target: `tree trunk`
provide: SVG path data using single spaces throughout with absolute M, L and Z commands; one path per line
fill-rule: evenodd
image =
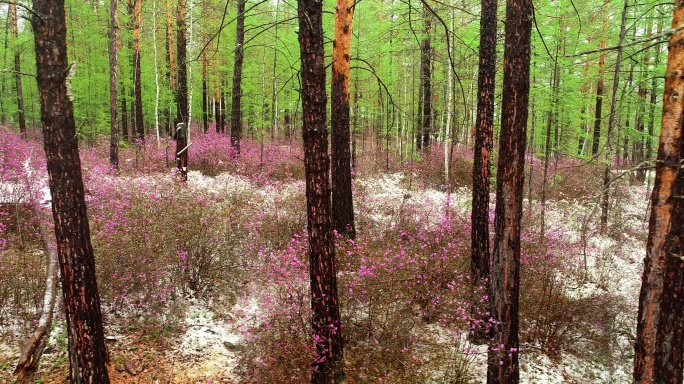
M 655 111 L 657 99 L 658 81 L 657 76 L 652 76 L 651 83 L 650 106 L 650 119 L 647 138 L 646 139 L 646 159 L 650 162 L 653 158 L 653 139 L 655 124 Z M 660 61 L 660 49 L 655 49 L 654 68 L 658 68 Z M 658 19 L 657 25 L 656 34 L 660 35 L 662 31 L 662 19 Z
M 337 288 L 334 242 L 330 203 L 328 142 L 326 124 L 326 95 L 324 54 L 322 20 L 322 2 L 315 0 L 298 0 L 299 38 L 301 62 L 301 96 L 303 111 L 303 133 L 307 210 L 307 229 L 309 245 L 309 256 L 312 317 L 311 324 L 314 335 L 315 356 L 312 366 L 311 383 L 340 383 L 343 379 L 343 342 Z
M 684 156 L 684 141 L 681 134 L 681 123 L 684 118 L 684 102 L 681 96 L 684 92 L 684 79 L 679 75 L 684 64 L 684 31 L 679 30 L 670 37 L 663 104 L 663 114 L 655 182 L 651 198 L 651 212 L 644 270 L 640 294 L 634 364 L 634 383 L 639 384 L 653 383 L 664 384 L 675 384 L 683 382 L 684 306 L 684 210 L 684 171 L 681 166 Z M 671 27 L 675 29 L 684 23 L 684 3 L 676 3 Z
M 232 95 L 231 124 L 231 144 L 234 151 L 234 156 L 239 156 L 240 152 L 240 143 L 242 136 L 241 89 L 243 61 L 244 57 L 244 32 L 245 8 L 246 0 L 238 0 L 237 6 L 236 40 L 235 47 L 234 68 L 233 72 Z
M 118 0 L 110 0 L 110 31 L 109 52 L 110 86 L 110 166 L 117 171 L 119 167 L 119 158 L 118 154 L 119 142 L 118 101 L 118 45 L 119 35 L 118 12 Z
M 604 77 L 605 57 L 605 53 L 602 51 L 599 58 L 599 78 L 597 83 L 596 96 L 595 116 L 592 149 L 592 156 L 596 156 L 598 154 L 600 143 L 600 133 L 602 117 L 602 109 L 604 90 Z M 602 38 L 601 36 L 600 49 L 606 49 L 606 35 L 608 19 L 608 8 L 609 0 L 604 0 L 603 11 Z
M 45 345 L 49 338 L 57 292 L 57 284 L 59 277 L 57 272 L 58 268 L 58 264 L 57 247 L 42 217 L 41 218 L 40 231 L 43 244 L 44 252 L 46 256 L 46 271 L 45 290 L 41 312 L 37 327 L 22 350 L 14 372 L 18 377 L 19 382 L 21 383 L 26 373 L 35 371 L 38 367 L 39 362 L 44 350 Z
M 153 48 L 154 62 L 155 84 L 155 102 L 154 115 L 155 129 L 157 144 L 158 149 L 161 143 L 160 142 L 159 115 L 160 88 L 159 75 L 158 61 L 157 38 L 157 26 L 156 22 L 157 14 L 157 5 L 156 0 L 152 0 L 153 4 L 153 29 L 152 33 L 153 37 Z
M 489 291 L 489 274 L 490 252 L 489 235 L 490 163 L 493 140 L 494 108 L 494 100 L 496 65 L 497 0 L 482 0 L 482 12 L 480 24 L 479 70 L 478 77 L 478 95 L 475 131 L 472 202 L 471 223 L 471 274 L 476 295 L 473 299 L 473 304 L 480 301 L 479 297 L 487 295 Z M 487 324 L 479 321 L 484 317 L 476 313 L 479 309 L 474 304 L 472 316 L 478 324 L 474 337 L 474 341 L 485 341 L 487 329 Z M 476 294 L 480 289 L 484 292 Z
M 555 125 L 555 139 L 554 152 L 558 141 L 557 135 L 558 129 L 558 102 L 560 83 L 560 76 L 558 64 L 559 55 L 563 38 L 563 22 L 561 17 L 559 27 L 559 37 L 557 40 L 551 84 L 552 84 L 552 95 L 547 117 L 544 163 L 541 196 L 540 229 L 540 239 L 543 241 L 545 237 L 545 232 L 546 228 L 545 221 L 547 191 L 548 171 L 551 152 L 551 129 Z
M 33 0 L 33 23 L 37 69 L 37 81 L 40 94 L 42 127 L 49 179 L 54 223 L 68 333 L 71 383 L 109 383 L 106 365 L 108 358 L 104 340 L 101 311 L 96 279 L 94 255 L 90 239 L 90 235 L 72 103 L 67 95 L 67 75 L 69 71 L 67 63 L 65 10 L 63 1 L 43 0 Z
M 187 0 L 178 0 L 177 7 L 177 64 L 177 77 L 178 83 L 176 103 L 177 101 L 177 122 L 187 124 L 189 119 L 188 104 L 187 62 L 186 58 L 187 54 L 186 25 Z M 186 127 L 189 132 L 190 127 Z
M 331 124 L 332 130 L 331 134 L 332 186 L 332 217 L 334 229 L 341 234 L 355 239 L 355 234 L 350 157 L 350 116 L 349 93 L 350 57 L 351 50 L 352 24 L 354 8 L 354 0 L 337 0 L 335 18 L 333 52 L 331 101 Z
M 610 174 L 612 163 L 613 152 L 612 143 L 613 130 L 616 122 L 617 104 L 617 97 L 619 82 L 620 65 L 622 60 L 622 52 L 623 54 L 622 43 L 624 42 L 626 31 L 626 19 L 629 0 L 625 0 L 622 14 L 621 25 L 614 75 L 609 122 L 606 137 L 606 152 L 604 168 L 602 197 L 600 225 L 603 232 L 607 229 L 609 201 L 610 179 Z
M 203 132 L 206 133 L 208 132 L 209 109 L 209 96 L 207 86 L 207 75 L 208 59 L 206 49 L 202 53 L 201 59 L 202 69 L 202 122 Z M 205 10 L 206 2 L 202 2 L 204 12 Z M 206 45 L 206 37 L 204 37 L 205 43 Z
M 492 327 L 492 337 L 488 355 L 488 384 L 519 383 L 519 360 L 518 317 L 520 254 L 520 226 L 522 214 L 522 203 L 529 91 L 530 44 L 532 11 L 531 0 L 512 0 L 507 3 L 505 35 L 502 125 L 501 127 L 497 177 L 494 250 L 491 267 L 491 316 L 494 320 Z
M 133 129 L 137 140 L 144 142 L 145 136 L 143 121 L 142 101 L 141 82 L 141 50 L 140 46 L 141 28 L 141 6 L 142 0 L 133 0 L 133 73 L 134 81 L 133 85 L 134 89 L 134 98 L 132 115 L 134 116 L 134 124 Z
M 431 75 L 431 50 L 432 16 L 426 5 L 424 5 L 423 14 L 424 35 L 420 47 L 421 56 L 420 67 L 420 83 L 421 81 L 422 99 L 420 100 L 421 106 L 419 109 L 420 119 L 420 131 L 417 144 L 418 148 L 424 150 L 429 150 L 431 132 L 430 132 L 432 117 L 432 98 Z
M 18 121 L 20 133 L 26 133 L 26 125 L 24 109 L 24 103 L 22 87 L 21 70 L 21 62 L 19 49 L 15 45 L 14 52 L 14 64 L 17 105 L 18 111 Z M 9 10 L 12 27 L 12 33 L 15 43 L 18 41 L 18 25 L 16 5 L 10 3 Z

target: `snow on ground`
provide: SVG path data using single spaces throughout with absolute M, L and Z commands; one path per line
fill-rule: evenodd
M 623 294 L 633 310 L 624 314 L 627 324 L 634 324 L 648 225 L 644 220 L 648 212 L 648 192 L 646 186 L 630 186 L 625 189 L 623 198 L 611 222 L 612 233 L 602 234 L 589 224 L 597 222 L 600 209 L 596 202 L 548 201 L 546 216 L 549 230 L 562 229 L 559 233 L 568 241 L 584 243 L 589 279 L 572 294 L 587 295 L 600 289 Z M 177 372 L 188 380 L 215 377 L 237 380 L 236 371 L 239 354 L 246 346 L 237 330 L 240 324 L 258 317 L 259 304 L 248 300 L 235 305 L 229 314 L 230 320 L 217 318 L 206 303 L 191 302 L 184 320 L 186 330 L 172 354 L 178 356 Z M 363 197 L 370 204 L 364 214 L 372 220 L 381 223 L 392 223 L 398 220 L 396 212 L 401 212 L 401 207 L 411 201 L 421 202 L 423 206 L 434 207 L 430 213 L 431 225 L 438 222 L 448 199 L 450 212 L 461 215 L 470 214 L 471 190 L 465 187 L 457 188 L 447 196 L 445 192 L 417 187 L 411 177 L 400 172 L 367 179 L 357 179 L 357 185 L 363 189 Z M 563 353 L 553 360 L 529 347 L 521 345 L 521 383 L 622 383 L 630 381 L 631 359 L 621 358 L 610 367 Z M 205 176 L 195 170 L 188 173 L 188 185 L 211 194 L 225 195 L 229 193 L 247 194 L 256 206 L 277 208 L 278 199 L 303 195 L 304 184 L 301 180 L 261 187 L 244 178 L 225 173 L 214 177 Z M 477 382 L 486 382 L 486 346 L 471 345 L 467 349 L 473 377 Z M 0 361 L 16 355 L 16 348 L 0 343 Z M 0 203 L 14 194 L 14 186 L 2 184 L 0 188 Z M 624 339 L 625 347 L 629 347 L 629 340 Z M 154 183 L 154 179 L 140 182 Z M 60 331 L 58 326 L 53 333 Z

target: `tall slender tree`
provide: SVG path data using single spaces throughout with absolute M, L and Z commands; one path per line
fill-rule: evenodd
M 67 94 L 69 88 L 65 15 L 64 2 L 57 0 L 33 0 L 33 25 L 35 45 L 38 89 L 40 94 L 40 111 L 52 203 L 52 207 L 68 333 L 71 383 L 110 383 L 106 366 L 108 358 L 105 344 L 95 270 L 95 263 L 88 222 L 73 108 L 73 104 Z
M 244 34 L 245 8 L 246 0 L 237 0 L 236 38 L 232 89 L 231 127 L 231 142 L 235 155 L 239 155 L 240 151 L 240 143 L 242 136 L 242 113 L 241 109 L 242 97 L 242 73 L 244 57 Z
M 497 0 L 482 0 L 481 7 L 479 61 L 477 114 L 476 119 L 474 151 L 472 203 L 471 220 L 471 273 L 475 290 L 483 290 L 484 295 L 488 293 L 489 267 L 490 260 L 489 225 L 490 160 L 493 140 L 494 108 L 494 98 L 496 67 Z M 484 329 L 487 324 L 477 324 L 475 335 L 476 341 L 485 339 Z M 480 318 L 484 317 L 473 313 L 473 318 Z M 474 306 L 473 311 L 479 310 Z
M 118 45 L 119 35 L 118 12 L 118 0 L 110 0 L 110 20 L 109 43 L 110 91 L 110 126 L 111 130 L 110 135 L 110 164 L 113 169 L 118 169 L 119 165 L 119 158 L 118 154 L 119 140 L 118 99 Z
M 682 121 L 684 117 L 684 79 L 681 75 L 681 70 L 684 66 L 684 31 L 678 29 L 670 38 L 663 100 L 662 123 L 656 166 L 655 184 L 651 197 L 651 210 L 645 262 L 640 295 L 637 323 L 637 339 L 635 345 L 634 372 L 634 384 L 654 383 L 663 384 L 675 384 L 683 382 L 684 308 L 684 214 L 684 171 L 681 165 L 684 160 L 684 140 L 682 136 Z M 672 27 L 674 31 L 684 22 L 684 3 L 677 2 L 674 9 Z
M 355 4 L 353 0 L 337 0 L 336 7 L 334 30 L 331 98 L 331 124 L 332 196 L 332 213 L 334 229 L 341 234 L 354 238 L 355 234 L 351 173 L 349 83 L 351 50 L 352 23 Z
M 330 203 L 328 142 L 326 123 L 326 96 L 324 52 L 322 20 L 322 2 L 317 0 L 298 0 L 299 39 L 301 63 L 301 93 L 303 120 L 304 163 L 305 167 L 307 211 L 307 225 L 312 316 L 311 323 L 314 335 L 315 355 L 311 377 L 311 383 L 334 383 L 343 381 L 343 342 L 337 288 L 335 255 Z
M 135 138 L 141 141 L 145 141 L 145 135 L 143 121 L 141 74 L 141 48 L 140 44 L 141 32 L 141 12 L 142 0 L 132 0 L 130 8 L 132 12 L 133 42 L 132 40 L 133 54 L 132 58 L 133 64 L 133 109 L 132 113 L 133 119 L 133 129 Z
M 14 72 L 16 91 L 17 109 L 18 107 L 17 116 L 20 133 L 26 132 L 26 127 L 23 92 L 22 86 L 21 61 L 20 52 L 19 48 L 16 44 L 18 37 L 18 22 L 16 4 L 9 4 L 9 16 L 11 21 L 12 35 L 15 42 L 14 57 Z
M 598 154 L 600 143 L 600 134 L 602 118 L 602 109 L 604 93 L 604 78 L 605 56 L 605 52 L 603 51 L 606 47 L 606 38 L 608 19 L 609 17 L 608 12 L 609 0 L 604 0 L 603 9 L 602 33 L 600 43 L 600 49 L 602 49 L 599 59 L 599 78 L 597 82 L 596 93 L 594 128 L 592 143 L 592 156 L 596 156 Z
M 430 142 L 432 114 L 432 86 L 431 82 L 432 74 L 432 62 L 431 58 L 432 52 L 431 38 L 432 32 L 433 16 L 427 4 L 423 4 L 423 21 L 424 33 L 420 45 L 420 83 L 418 117 L 418 126 L 420 130 L 416 136 L 416 147 L 420 150 L 425 150 L 429 149 Z
M 488 384 L 511 383 L 519 383 L 519 365 L 518 310 L 520 278 L 520 226 L 522 214 L 522 204 L 529 92 L 530 41 L 531 33 L 532 5 L 531 0 L 510 0 L 507 4 L 506 13 L 502 115 L 497 174 L 497 187 L 495 217 L 495 232 L 494 249 L 491 267 L 491 291 L 492 335 L 488 355 Z
M 177 122 L 182 122 L 187 124 L 189 116 L 188 103 L 188 90 L 187 67 L 187 53 L 186 24 L 187 0 L 178 0 L 177 5 L 176 25 L 177 27 L 176 33 L 177 51 L 177 90 L 176 94 L 177 110 Z M 191 127 L 187 126 L 188 132 Z

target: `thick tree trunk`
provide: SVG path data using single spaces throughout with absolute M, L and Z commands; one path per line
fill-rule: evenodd
M 473 175 L 472 205 L 471 220 L 472 224 L 471 235 L 471 272 L 475 294 L 473 304 L 477 303 L 480 297 L 487 295 L 489 291 L 489 279 L 490 247 L 489 240 L 490 162 L 493 143 L 494 101 L 496 66 L 497 0 L 482 0 L 482 14 L 480 24 L 480 37 L 477 110 L 475 132 Z M 477 325 L 473 340 L 480 341 L 485 341 L 487 324 L 477 321 Z M 473 319 L 480 320 L 485 316 L 476 313 L 482 309 L 474 304 L 472 313 Z
M 118 45 L 119 35 L 118 12 L 118 0 L 110 0 L 110 21 L 109 52 L 110 86 L 110 166 L 117 171 L 119 167 L 119 158 L 118 154 L 119 142 L 118 98 Z
M 497 191 L 496 196 L 494 249 L 491 267 L 491 315 L 493 319 L 490 347 L 488 354 L 488 384 L 519 383 L 519 366 L 518 311 L 520 276 L 520 226 L 522 214 L 522 203 L 529 92 L 530 47 L 532 8 L 531 0 L 512 0 L 507 3 L 505 35 L 502 125 L 501 129 L 497 175 Z
M 176 95 L 177 109 L 177 122 L 187 124 L 189 119 L 188 102 L 187 64 L 186 18 L 187 8 L 187 0 L 178 0 L 177 7 L 177 55 L 177 74 L 178 86 Z M 190 130 L 189 125 L 186 129 Z
M 242 138 L 242 123 L 241 100 L 242 93 L 241 91 L 242 73 L 244 54 L 244 32 L 245 10 L 246 0 L 238 0 L 237 5 L 236 39 L 235 46 L 234 68 L 233 72 L 232 95 L 231 124 L 231 142 L 235 156 L 239 156 L 240 152 L 240 142 Z
M 655 113 L 657 99 L 658 81 L 657 76 L 652 76 L 651 82 L 650 103 L 650 113 L 649 111 L 650 118 L 648 130 L 648 134 L 646 138 L 646 158 L 649 162 L 653 160 L 653 140 L 655 124 Z M 660 61 L 660 49 L 655 49 L 654 68 L 658 68 Z M 659 18 L 657 25 L 656 34 L 660 35 L 662 31 L 662 22 Z
M 350 62 L 353 12 L 354 12 L 354 0 L 337 0 L 336 5 L 333 51 L 331 101 L 331 124 L 332 130 L 331 134 L 332 186 L 332 216 L 334 229 L 340 234 L 353 238 L 355 234 L 350 157 L 350 121 L 349 88 Z
M 311 383 L 341 383 L 343 379 L 343 342 L 337 288 L 334 242 L 330 203 L 328 142 L 326 124 L 326 95 L 324 54 L 322 20 L 322 2 L 315 0 L 298 0 L 299 38 L 301 61 L 301 95 L 303 111 L 303 136 L 305 159 L 307 214 L 307 229 L 309 245 L 309 262 L 312 316 L 311 324 L 313 329 L 316 355 L 312 364 Z
M 90 240 L 90 235 L 72 103 L 67 96 L 67 75 L 69 71 L 67 63 L 65 10 L 63 1 L 33 0 L 33 23 L 37 69 L 37 78 L 41 104 L 41 118 L 56 236 L 69 343 L 70 383 L 109 383 L 106 365 L 108 358 L 104 340 L 100 303 L 97 286 L 93 250 Z
M 684 171 L 681 166 L 684 156 L 684 141 L 681 133 L 684 116 L 684 79 L 680 74 L 684 64 L 684 31 L 679 30 L 670 37 L 663 103 L 662 125 L 656 167 L 656 177 L 651 199 L 651 211 L 645 261 L 639 305 L 633 376 L 635 384 L 657 383 L 662 384 L 675 384 L 683 382 L 684 306 L 684 213 Z M 672 28 L 677 29 L 684 21 L 684 3 L 679 2 L 675 5 Z
M 15 47 L 14 52 L 14 63 L 16 94 L 18 113 L 17 115 L 20 133 L 26 133 L 26 125 L 24 109 L 24 103 L 21 74 L 21 64 L 20 53 L 18 47 Z M 16 5 L 10 3 L 9 8 L 10 17 L 12 25 L 12 34 L 15 42 L 18 40 L 18 23 Z
M 132 115 L 134 116 L 134 124 L 133 129 L 136 139 L 142 142 L 145 140 L 145 135 L 143 121 L 142 99 L 141 80 L 141 50 L 140 46 L 141 28 L 141 6 L 142 0 L 133 0 L 133 76 L 134 80 L 133 84 L 134 90 L 134 98 Z

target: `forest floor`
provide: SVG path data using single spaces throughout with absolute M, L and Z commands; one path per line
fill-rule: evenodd
M 631 381 L 632 341 L 647 229 L 646 215 L 649 194 L 645 186 L 625 186 L 619 201 L 614 201 L 612 219 L 614 224 L 606 235 L 588 230 L 587 222 L 597 220 L 598 198 L 581 202 L 561 200 L 549 201 L 546 209 L 547 231 L 556 233 L 566 240 L 582 245 L 582 257 L 585 261 L 585 278 L 580 281 L 573 275 L 567 285 L 566 294 L 581 297 L 589 292 L 608 292 L 621 295 L 627 308 L 616 321 L 616 342 L 608 356 L 596 356 L 592 351 L 549 353 L 538 345 L 522 343 L 521 348 L 521 383 L 623 383 Z M 232 309 L 215 312 L 212 300 L 182 299 L 183 317 L 180 332 L 170 334 L 145 332 L 134 327 L 122 328 L 108 323 L 106 330 L 110 359 L 110 376 L 113 383 L 237 383 L 243 381 L 238 365 L 242 356 L 250 347 L 239 327 L 259 316 L 259 302 L 249 298 L 233 301 Z M 470 216 L 470 189 L 462 187 L 455 190 L 448 196 L 441 190 L 416 187 L 405 173 L 396 173 L 359 179 L 356 183 L 364 189 L 365 198 L 375 203 L 365 205 L 365 217 L 379 223 L 388 223 L 399 218 L 396 209 L 409 198 L 432 207 L 435 217 L 445 209 L 450 209 L 455 215 Z M 48 349 L 43 356 L 39 370 L 32 379 L 35 383 L 66 383 L 68 360 L 66 352 L 66 335 L 63 321 L 56 319 L 53 327 Z M 0 333 L 10 336 L 0 340 L 0 384 L 14 382 L 13 370 L 25 329 L 6 329 Z M 470 382 L 486 383 L 486 346 L 471 345 L 466 361 Z M 192 171 L 188 182 L 202 189 L 237 188 L 221 184 L 236 180 L 232 178 L 210 177 Z M 303 184 L 299 181 L 283 185 L 267 193 L 303 193 Z M 243 184 L 242 188 L 260 189 L 259 185 Z M 441 382 L 439 373 L 430 381 Z M 261 195 L 262 204 L 269 199 Z M 435 325 L 435 334 L 442 331 Z

